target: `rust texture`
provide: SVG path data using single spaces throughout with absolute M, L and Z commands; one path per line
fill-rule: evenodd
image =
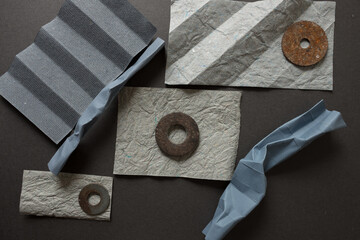
M 110 197 L 108 191 L 102 186 L 98 184 L 89 184 L 82 189 L 79 195 L 79 204 L 82 209 L 86 214 L 91 215 L 98 215 L 106 211 L 110 203 Z M 95 205 L 91 205 L 89 202 L 89 198 L 93 195 L 98 195 L 100 198 L 100 202 Z
M 187 158 L 198 148 L 200 135 L 198 126 L 194 119 L 188 115 L 179 112 L 175 112 L 167 115 L 162 118 L 159 122 L 157 126 L 155 131 L 155 135 L 156 141 L 158 145 L 162 152 L 169 156 L 174 157 L 183 158 Z M 183 143 L 179 144 L 174 144 L 169 140 L 168 136 L 171 130 L 177 126 L 182 127 L 185 131 L 187 135 Z
M 303 66 L 310 66 L 315 64 L 319 62 L 323 59 L 326 54 L 328 47 L 328 42 L 326 34 L 322 28 L 318 25 L 313 22 L 307 21 L 301 21 L 295 23 L 288 28 L 284 34 L 282 41 L 282 49 L 285 56 L 289 61 L 296 65 Z M 306 48 L 304 48 L 300 45 L 302 40 L 306 40 L 309 42 L 309 46 Z

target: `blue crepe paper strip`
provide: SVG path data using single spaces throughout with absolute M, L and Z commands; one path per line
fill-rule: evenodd
M 210 240 L 222 239 L 237 223 L 248 215 L 259 203 L 265 195 L 266 189 L 266 181 L 265 172 L 297 152 L 323 134 L 346 126 L 339 112 L 326 110 L 324 102 L 321 101 L 308 111 L 301 115 L 286 123 L 271 133 L 252 148 L 245 158 L 241 159 L 235 171 L 231 181 L 220 198 L 218 205 L 213 218 L 203 231 L 203 234 L 206 235 L 205 239 Z
M 91 103 L 79 119 L 75 127 L 74 132 L 72 135 L 68 137 L 52 158 L 48 164 L 49 170 L 56 175 L 60 172 L 70 156 L 79 144 L 81 139 L 115 98 L 116 98 L 122 88 L 130 78 L 150 61 L 164 46 L 164 41 L 158 37 L 144 52 L 135 63 L 118 78 L 104 87 L 101 91 Z

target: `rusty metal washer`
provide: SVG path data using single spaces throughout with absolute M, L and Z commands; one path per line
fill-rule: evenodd
M 110 203 L 110 197 L 108 192 L 106 188 L 98 184 L 89 184 L 82 189 L 79 195 L 79 204 L 83 211 L 89 215 L 98 215 L 106 211 Z M 99 203 L 95 205 L 91 205 L 89 202 L 89 197 L 93 195 L 97 195 L 101 198 Z
M 178 157 L 187 157 L 191 155 L 195 151 L 199 144 L 199 139 L 200 133 L 196 122 L 190 116 L 180 112 L 177 112 L 166 115 L 159 121 L 155 131 L 155 135 L 156 141 L 159 147 L 163 152 L 169 156 Z M 183 127 L 187 135 L 187 136 L 183 143 L 179 144 L 174 144 L 169 140 L 168 135 L 172 129 L 177 126 Z
M 313 22 L 307 21 L 301 21 L 296 23 L 295 23 L 288 28 L 284 34 L 282 40 L 282 50 L 286 58 L 291 62 L 296 65 L 303 66 L 310 66 L 315 64 L 322 60 L 326 54 L 328 47 L 328 42 L 326 34 L 322 28 L 318 25 Z M 309 41 L 309 45 L 307 48 L 303 48 L 300 42 L 304 40 Z

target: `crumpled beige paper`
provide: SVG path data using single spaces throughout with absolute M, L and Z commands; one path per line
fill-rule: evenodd
M 119 96 L 118 121 L 114 170 L 114 174 L 129 175 L 144 175 L 174 177 L 183 177 L 214 180 L 230 180 L 232 176 L 236 159 L 240 129 L 240 107 L 241 91 L 220 91 L 198 90 L 143 88 L 136 88 L 128 87 L 123 89 Z M 182 161 L 173 160 L 162 153 L 155 140 L 155 128 L 162 117 L 173 112 L 182 112 L 189 115 L 197 122 L 200 133 L 200 142 L 199 146 L 192 156 L 186 160 Z M 180 139 L 184 137 L 184 131 L 180 131 L 170 134 L 169 138 L 176 143 L 181 143 Z
M 77 174 L 61 173 L 57 176 L 50 172 L 40 171 L 24 170 L 23 175 L 23 180 L 19 207 L 20 213 L 28 215 L 47 216 L 73 218 L 82 219 L 103 220 L 110 221 L 111 202 L 113 177 L 109 177 L 89 175 Z M 92 183 L 101 185 L 107 189 L 110 197 L 110 202 L 109 206 L 105 212 L 99 215 L 93 216 L 87 215 L 80 207 L 78 198 L 79 194 L 83 187 Z

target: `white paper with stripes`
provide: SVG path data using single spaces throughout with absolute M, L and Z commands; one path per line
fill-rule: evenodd
M 167 52 L 167 66 L 165 83 L 169 85 L 213 85 L 249 87 L 284 88 L 298 89 L 333 90 L 333 58 L 335 11 L 335 2 L 312 2 L 312 0 L 266 0 L 254 2 L 246 2 L 226 0 L 203 0 L 199 1 L 181 0 L 172 0 L 169 41 Z M 302 20 L 313 21 L 322 27 L 327 34 L 329 46 L 327 54 L 322 61 L 312 67 L 298 67 L 286 60 L 281 48 L 281 40 L 286 28 L 293 23 Z
M 56 143 L 60 142 L 72 129 L 83 112 L 105 85 L 119 76 L 128 66 L 132 59 L 148 45 L 156 32 L 155 27 L 139 12 L 125 0 L 66 0 L 55 19 L 41 28 L 33 44 L 17 55 L 9 71 L 0 78 L 0 94 L 23 114 L 51 139 Z

